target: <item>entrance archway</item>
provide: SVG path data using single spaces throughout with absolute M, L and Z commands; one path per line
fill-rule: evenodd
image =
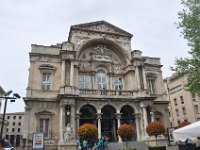
M 136 129 L 135 119 L 134 114 L 134 110 L 131 106 L 127 105 L 126 105 L 122 107 L 120 112 L 121 114 L 121 124 L 127 123 L 125 124 L 130 124 Z M 135 140 L 137 139 L 136 136 L 132 139 Z
M 121 118 L 121 124 L 125 123 L 130 124 L 132 124 L 134 126 L 135 121 L 134 112 L 133 108 L 131 106 L 127 105 L 126 105 L 122 107 L 120 113 L 122 113 Z
M 87 123 L 89 123 L 97 125 L 97 119 L 96 121 L 97 116 L 96 114 L 97 112 L 94 106 L 90 105 L 84 105 L 80 110 L 80 114 L 81 112 L 80 117 L 80 125 Z
M 101 118 L 102 116 L 101 123 L 101 132 L 102 136 L 106 136 L 109 137 L 109 141 L 116 141 L 116 133 L 117 127 L 116 129 L 117 125 L 117 122 L 115 114 L 116 114 L 116 111 L 114 107 L 109 105 L 107 105 L 103 107 L 101 111 L 102 115 Z

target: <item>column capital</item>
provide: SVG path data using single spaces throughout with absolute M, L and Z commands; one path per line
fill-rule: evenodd
M 83 113 L 76 113 L 75 116 L 76 119 L 80 119 L 80 115 Z
M 115 113 L 116 117 L 116 119 L 121 119 L 121 117 L 122 113 Z
M 133 114 L 136 119 L 140 119 L 141 118 L 141 114 L 139 113 L 135 113 Z
M 101 119 L 101 115 L 104 113 L 96 113 L 97 115 L 97 119 Z

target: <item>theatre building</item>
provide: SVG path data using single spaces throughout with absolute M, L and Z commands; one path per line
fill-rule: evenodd
M 148 137 L 145 129 L 149 122 L 156 120 L 162 122 L 166 128 L 169 126 L 168 105 L 163 82 L 160 60 L 159 58 L 142 56 L 141 50 L 131 50 L 131 34 L 105 21 L 98 21 L 89 23 L 75 25 L 71 26 L 67 41 L 55 45 L 47 46 L 32 44 L 30 54 L 29 52 L 30 63 L 28 83 L 26 96 L 24 99 L 26 106 L 26 111 L 25 115 L 26 125 L 24 131 L 24 139 L 26 139 L 26 146 L 31 146 L 32 133 L 43 132 L 45 136 L 45 149 L 52 150 L 57 148 L 63 150 L 77 139 L 77 130 L 83 123 L 91 123 L 97 126 L 99 136 L 108 136 L 110 141 L 116 141 L 120 140 L 116 132 L 118 127 L 124 123 L 130 123 L 136 130 L 137 134 L 134 140 L 143 141 Z M 70 134 L 70 138 L 66 141 L 64 137 L 65 129 L 68 124 L 71 127 L 73 134 Z

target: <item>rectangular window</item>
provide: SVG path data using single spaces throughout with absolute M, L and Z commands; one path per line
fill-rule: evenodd
M 184 115 L 186 115 L 186 111 L 185 107 L 182 107 L 183 116 Z
M 180 124 L 180 120 L 177 120 L 177 124 Z
M 39 132 L 43 132 L 45 135 L 45 137 L 48 137 L 49 133 L 49 119 L 40 119 L 40 123 Z
M 46 91 L 51 90 L 52 76 L 52 74 L 50 73 L 43 73 L 42 76 L 42 88 L 41 86 L 42 90 Z
M 120 77 L 114 77 L 112 81 L 112 89 L 115 90 L 122 90 L 123 88 L 123 79 Z
M 184 101 L 183 96 L 180 96 L 181 105 L 182 104 L 184 104 Z
M 177 106 L 177 100 L 178 99 L 174 98 L 174 105 Z
M 7 128 L 6 131 L 9 132 L 9 128 Z
M 198 110 L 198 105 L 194 105 L 194 110 L 196 114 L 200 112 Z
M 80 75 L 79 78 L 79 88 L 82 89 L 91 89 L 91 77 L 86 75 Z
M 21 117 L 23 116 L 19 116 L 19 119 L 23 118 Z
M 21 122 L 18 122 L 18 126 L 21 126 Z
M 7 116 L 7 119 L 10 119 L 10 116 Z
M 19 127 L 18 130 L 19 133 L 21 131 Z
M 16 119 L 16 116 L 13 116 L 13 119 Z
M 14 130 L 16 129 L 12 128 L 12 132 L 16 131 Z
M 179 111 L 180 110 L 176 109 L 176 116 L 179 116 Z
M 148 88 L 150 92 L 150 94 L 155 94 L 155 80 L 153 79 L 148 79 Z
M 13 122 L 13 126 L 15 126 L 15 122 Z
M 194 94 L 192 94 L 192 101 L 195 102 L 196 102 L 196 95 Z

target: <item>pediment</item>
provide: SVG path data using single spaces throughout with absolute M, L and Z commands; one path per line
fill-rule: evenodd
M 36 117 L 38 115 L 53 115 L 53 113 L 49 111 L 45 110 L 38 112 L 35 113 Z
M 77 29 L 87 31 L 99 32 L 109 34 L 115 34 L 123 36 L 126 36 L 130 38 L 132 37 L 132 34 L 131 34 L 120 28 L 105 21 L 96 21 L 98 22 L 93 22 L 81 24 L 79 24 L 71 26 L 71 29 Z

